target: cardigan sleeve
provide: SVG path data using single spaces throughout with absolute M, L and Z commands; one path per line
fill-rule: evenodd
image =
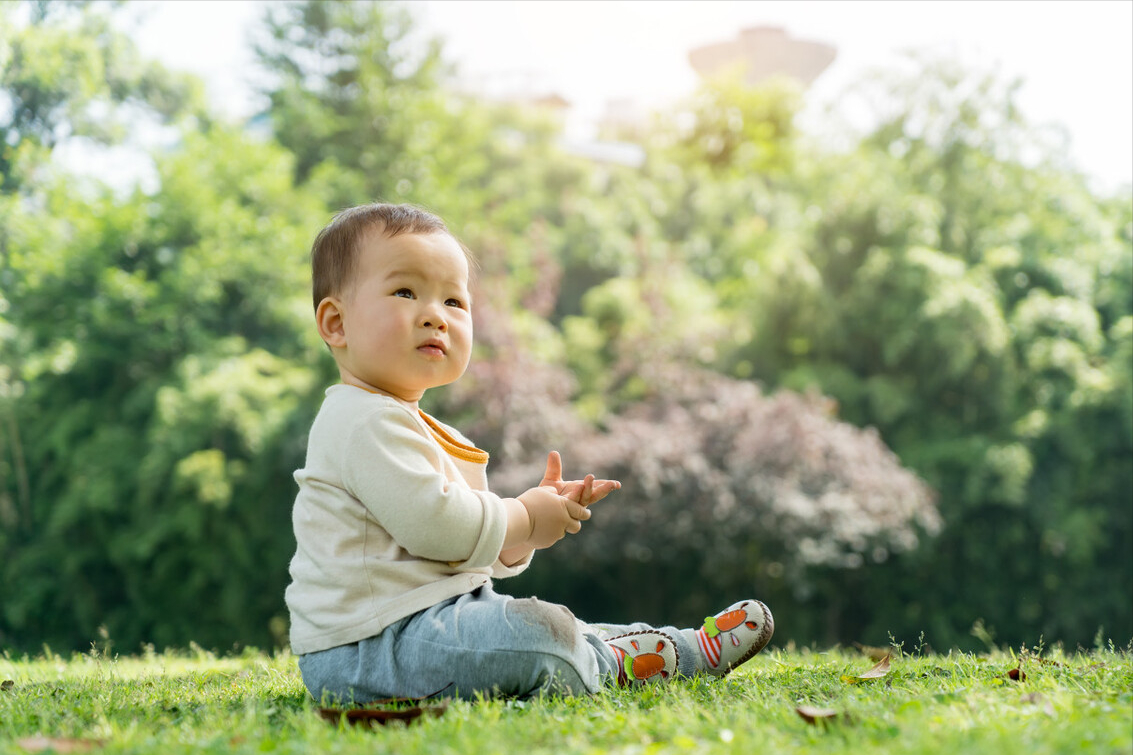
M 345 487 L 405 551 L 419 558 L 450 563 L 454 569 L 491 567 L 496 563 L 506 535 L 506 511 L 500 498 L 489 491 L 478 491 L 446 477 L 439 458 L 440 451 L 409 412 L 399 407 L 382 407 L 360 419 L 347 439 L 343 471 Z

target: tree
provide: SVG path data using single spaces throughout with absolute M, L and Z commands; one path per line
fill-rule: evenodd
M 926 634 L 937 645 L 964 645 L 967 628 L 981 616 L 1008 641 L 1088 641 L 1101 622 L 1117 637 L 1130 628 L 1133 413 L 1133 209 L 1126 195 L 1100 200 L 1051 156 L 1029 127 L 1016 117 L 1010 84 L 928 66 L 896 84 L 880 127 L 840 154 L 795 129 L 799 93 L 783 86 L 752 90 L 717 80 L 646 135 L 643 169 L 597 164 L 563 153 L 555 119 L 524 104 L 484 103 L 450 91 L 439 45 L 416 46 L 411 16 L 388 4 L 304 2 L 269 8 L 260 49 L 272 136 L 222 123 L 199 105 L 199 82 L 152 68 L 108 22 L 103 4 L 0 5 L 0 73 L 0 129 L 4 133 L 0 220 L 0 646 L 83 647 L 102 624 L 120 646 L 281 642 L 290 540 L 286 524 L 305 435 L 334 367 L 309 322 L 305 259 L 311 237 L 337 208 L 372 200 L 411 201 L 436 209 L 481 259 L 474 297 L 478 347 L 467 376 L 451 388 L 429 393 L 425 405 L 493 452 L 492 485 L 513 494 L 538 480 L 547 448 L 562 450 L 568 469 L 593 468 L 627 483 L 579 536 L 548 552 L 513 588 L 564 600 L 592 617 L 694 620 L 724 600 L 754 592 L 790 618 L 779 637 L 827 642 Z M 155 157 L 158 188 L 124 193 L 64 173 L 48 159 L 62 139 L 124 139 L 139 118 L 175 127 L 180 143 Z M 669 584 L 671 612 L 651 614 L 652 583 Z
M 139 117 L 166 124 L 203 116 L 203 89 L 198 79 L 169 71 L 155 61 L 143 61 L 131 41 L 113 29 L 109 17 L 99 6 L 89 3 L 6 3 L 0 9 L 0 135 L 0 192 L 14 194 L 28 181 L 30 172 L 42 169 L 53 149 L 66 140 L 85 139 L 102 145 L 123 142 Z M 24 12 L 30 17 L 26 24 L 17 20 Z
M 311 196 L 293 188 L 288 153 L 209 119 L 187 122 L 179 148 L 157 158 L 160 189 L 123 196 L 93 181 L 78 182 L 43 168 L 20 171 L 19 193 L 4 194 L 4 345 L 15 358 L 4 366 L 5 471 L 0 516 L 4 516 L 0 643 L 32 649 L 44 643 L 81 648 L 102 625 L 127 650 L 146 640 L 160 645 L 272 643 L 268 619 L 281 614 L 282 569 L 291 548 L 267 522 L 285 521 L 291 498 L 289 474 L 301 459 L 303 430 L 323 376 L 313 366 L 317 340 L 306 326 L 305 257 L 309 234 L 325 211 Z M 60 57 L 78 66 L 137 54 L 89 7 L 79 17 L 50 15 L 16 33 L 24 49 L 80 49 L 85 56 Z M 46 150 L 67 126 L 52 123 L 97 102 L 81 90 L 64 90 L 49 109 L 18 67 L 28 56 L 12 56 L 2 78 L 15 113 L 40 113 L 18 122 L 19 144 Z M 112 103 L 142 103 L 145 81 L 111 79 Z M 68 70 L 43 73 L 46 83 L 67 80 Z M 124 115 L 110 105 L 110 123 Z
M 342 205 L 359 203 L 358 194 L 391 199 L 404 194 L 428 168 L 419 142 L 429 139 L 435 117 L 442 114 L 445 106 L 438 84 L 445 72 L 436 40 L 422 47 L 411 43 L 411 17 L 405 9 L 386 3 L 348 3 L 314 0 L 270 6 L 265 16 L 264 32 L 256 48 L 262 66 L 269 76 L 265 92 L 271 104 L 269 112 L 275 136 L 282 145 L 295 155 L 295 179 L 300 184 L 312 179 L 321 165 L 320 176 L 337 190 L 332 192 Z
M 649 214 L 640 208 L 631 215 L 620 211 L 629 203 L 605 201 L 618 190 L 613 176 L 602 187 L 590 163 L 566 155 L 557 144 L 560 128 L 553 117 L 531 104 L 481 102 L 451 90 L 451 66 L 435 40 L 418 44 L 406 9 L 387 3 L 338 3 L 313 0 L 276 7 L 266 15 L 266 33 L 257 50 L 268 80 L 263 90 L 271 104 L 269 115 L 275 137 L 296 156 L 296 179 L 337 209 L 370 201 L 412 202 L 438 211 L 457 235 L 477 253 L 486 276 L 506 273 L 509 285 L 499 292 L 515 304 L 540 298 L 540 274 L 557 267 L 564 293 L 555 299 L 561 314 L 574 313 L 586 288 L 616 274 L 633 252 L 634 226 Z
M 946 529 L 932 547 L 881 568 L 869 590 L 876 618 L 861 627 L 877 639 L 890 629 L 916 634 L 918 623 L 944 645 L 963 644 L 967 628 L 980 617 L 1018 642 L 1038 635 L 1085 644 L 1102 623 L 1120 635 L 1133 632 L 1133 614 L 1121 596 L 1133 589 L 1133 575 L 1120 554 L 1130 550 L 1129 433 L 1120 413 L 1129 366 L 1116 360 L 1132 294 L 1126 202 L 1097 200 L 1054 156 L 1031 166 L 1022 156 L 1043 155 L 1041 138 L 1018 117 L 1011 85 L 927 62 L 910 77 L 883 84 L 882 103 L 901 103 L 852 152 L 802 163 L 798 192 L 798 247 L 754 246 L 752 262 L 761 272 L 736 291 L 737 309 L 752 320 L 751 335 L 730 354 L 731 370 L 782 386 L 820 390 L 838 400 L 842 417 L 857 425 L 875 425 L 901 458 L 938 490 Z M 940 607 L 933 612 L 906 610 L 930 602 Z

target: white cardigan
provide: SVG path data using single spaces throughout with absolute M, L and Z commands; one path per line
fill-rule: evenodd
M 487 455 L 454 430 L 395 398 L 344 385 L 331 386 L 311 429 L 305 467 L 294 474 L 299 487 L 292 516 L 297 549 L 289 567 L 292 581 L 284 594 L 291 618 L 290 639 L 292 653 L 305 654 L 373 637 L 390 624 L 448 598 L 472 591 L 496 577 L 512 576 L 526 569 L 531 557 L 509 568 L 498 560 L 506 532 L 506 510 L 500 498 L 487 490 Z

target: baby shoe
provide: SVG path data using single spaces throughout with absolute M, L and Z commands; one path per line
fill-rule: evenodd
M 641 686 L 645 684 L 669 680 L 677 674 L 679 656 L 674 640 L 666 633 L 654 631 L 641 631 L 622 635 L 606 640 L 606 644 L 612 649 L 618 660 L 618 669 L 617 682 L 618 686 Z
M 702 627 L 694 631 L 697 645 L 705 662 L 705 671 L 714 676 L 721 677 L 748 660 L 765 647 L 773 634 L 774 626 L 772 614 L 762 602 L 754 600 L 746 600 L 734 604 L 721 613 L 706 618 Z

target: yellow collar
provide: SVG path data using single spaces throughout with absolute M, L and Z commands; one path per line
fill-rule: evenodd
M 434 438 L 450 456 L 467 462 L 479 464 L 487 464 L 489 459 L 489 453 L 485 451 L 461 442 L 455 438 L 436 420 L 418 408 L 418 413 L 426 424 Z M 352 384 L 343 384 L 355 387 L 376 395 L 389 395 L 385 393 Z
M 418 413 L 428 426 L 434 437 L 449 455 L 468 462 L 479 464 L 487 464 L 489 457 L 488 452 L 460 442 L 444 429 L 437 420 L 418 409 Z

